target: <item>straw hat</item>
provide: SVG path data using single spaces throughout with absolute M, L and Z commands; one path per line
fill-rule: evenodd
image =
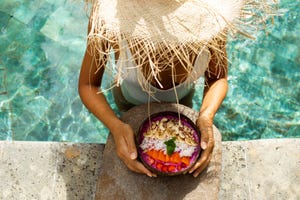
M 111 46 L 117 47 L 116 51 L 119 51 L 121 55 L 124 48 L 122 41 L 126 40 L 131 49 L 141 49 L 139 57 L 148 59 L 153 61 L 158 52 L 168 51 L 174 53 L 179 60 L 189 61 L 188 54 L 191 52 L 199 53 L 202 49 L 206 47 L 215 52 L 220 60 L 225 54 L 220 49 L 220 42 L 226 40 L 228 34 L 242 33 L 250 35 L 245 31 L 245 27 L 257 27 L 257 22 L 265 21 L 271 6 L 264 0 L 256 1 L 258 0 L 88 0 L 92 2 L 92 10 L 90 18 L 90 29 L 88 37 L 89 44 L 97 51 L 104 55 L 109 53 L 107 46 L 103 50 L 103 45 L 98 44 L 107 42 L 109 48 Z
M 239 16 L 243 5 L 243 0 L 172 0 L 101 0 L 96 3 L 98 4 L 96 14 L 103 22 L 108 34 L 122 33 L 134 38 L 148 39 L 154 41 L 189 42 L 209 40 L 227 26 L 230 23 Z

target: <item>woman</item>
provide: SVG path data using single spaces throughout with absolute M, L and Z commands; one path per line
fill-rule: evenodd
M 177 102 L 190 106 L 194 87 L 194 81 L 203 75 L 205 80 L 203 100 L 198 102 L 201 106 L 196 124 L 201 132 L 201 147 L 203 151 L 198 161 L 189 171 L 195 178 L 207 167 L 211 159 L 214 143 L 213 132 L 212 128 L 215 115 L 227 93 L 228 85 L 227 80 L 226 29 L 233 28 L 231 23 L 233 19 L 239 16 L 242 9 L 242 2 L 232 1 L 223 2 L 226 6 L 221 9 L 207 1 L 204 7 L 203 1 L 164 1 L 160 0 L 146 1 L 103 0 L 94 2 L 88 31 L 89 35 L 89 41 L 82 65 L 79 81 L 79 93 L 83 103 L 110 131 L 113 136 L 117 153 L 130 170 L 152 177 L 156 175 L 144 167 L 137 159 L 137 152 L 134 140 L 134 133 L 129 125 L 121 121 L 113 111 L 100 89 L 104 71 L 109 70 L 105 66 L 110 56 L 110 50 L 114 50 L 117 63 L 117 69 L 120 73 L 116 75 L 116 85 L 113 89 L 115 100 L 120 110 L 125 111 L 133 106 L 150 102 Z M 179 16 L 185 19 L 195 20 L 195 24 L 199 26 L 192 29 L 190 20 L 184 25 L 186 21 L 172 22 L 169 18 L 175 19 Z M 145 36 L 144 30 L 150 30 Z M 135 15 L 131 13 L 137 13 L 144 16 Z M 154 11 L 147 9 L 152 7 Z M 186 26 L 191 27 L 187 31 Z M 134 6 L 134 11 L 130 10 Z M 202 30 L 201 34 L 197 33 Z M 132 23 L 128 25 L 128 21 Z

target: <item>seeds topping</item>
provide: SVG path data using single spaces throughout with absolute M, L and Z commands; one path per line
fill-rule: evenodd
M 154 121 L 152 121 L 150 126 L 149 128 L 144 134 L 145 137 L 157 138 L 163 140 L 165 140 L 176 137 L 177 142 L 183 142 L 187 144 L 192 146 L 196 146 L 197 144 L 193 136 L 194 130 L 187 126 L 178 120 L 174 119 L 169 119 L 165 117 L 160 120 Z

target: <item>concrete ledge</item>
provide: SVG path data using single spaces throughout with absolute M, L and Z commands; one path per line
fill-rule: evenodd
M 267 139 L 263 140 L 224 142 L 222 144 L 222 153 L 223 157 L 222 164 L 221 191 L 218 198 L 228 200 L 232 199 L 267 200 L 300 200 L 300 139 Z
M 37 199 L 74 200 L 80 199 L 89 200 L 93 200 L 95 193 L 98 175 L 101 169 L 102 159 L 102 154 L 104 145 L 98 144 L 80 144 L 47 142 L 14 142 L 0 141 L 0 199 L 11 200 L 33 200 Z M 239 200 L 243 199 L 248 200 L 296 200 L 300 199 L 300 139 L 269 139 L 266 140 L 222 142 L 222 170 L 219 197 L 220 200 Z
M 62 200 L 93 199 L 96 187 L 96 183 L 100 169 L 102 158 L 102 153 L 104 145 L 98 144 L 81 144 L 46 142 L 0 142 L 0 200 L 40 200 L 45 199 Z

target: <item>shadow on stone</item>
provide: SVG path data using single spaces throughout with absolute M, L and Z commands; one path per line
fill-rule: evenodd
M 90 200 L 94 199 L 94 196 L 96 188 L 95 184 L 99 175 L 99 172 L 102 161 L 102 156 L 104 145 L 100 144 L 72 144 L 74 143 L 66 144 L 68 143 L 62 145 L 59 149 L 56 149 L 58 158 L 57 161 L 57 170 L 56 185 L 54 193 L 57 196 L 52 198 L 62 199 L 71 200 L 81 199 Z

